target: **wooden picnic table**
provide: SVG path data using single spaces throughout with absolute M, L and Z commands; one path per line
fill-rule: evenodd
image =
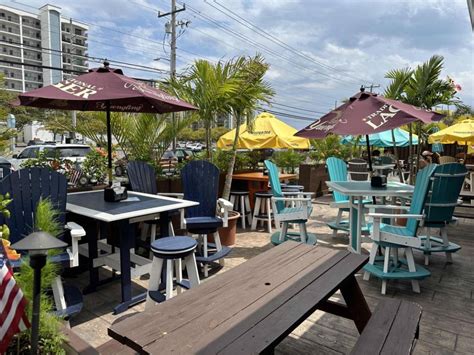
M 253 210 L 254 202 L 254 194 L 259 191 L 267 191 L 269 183 L 269 174 L 265 175 L 261 172 L 249 172 L 247 173 L 238 173 L 232 175 L 232 179 L 235 180 L 247 181 L 247 188 L 249 192 L 250 203 Z M 279 174 L 280 181 L 294 180 L 298 178 L 298 174 Z
M 140 353 L 148 354 L 187 353 L 210 354 L 219 353 L 228 354 L 269 352 L 310 315 L 318 309 L 352 319 L 361 333 L 372 314 L 354 276 L 367 261 L 369 257 L 351 253 L 346 250 L 337 250 L 288 241 L 257 256 L 244 263 L 205 282 L 199 286 L 158 305 L 149 311 L 137 314 L 112 325 L 107 332 L 110 336 Z M 341 291 L 346 305 L 328 300 L 337 290 Z

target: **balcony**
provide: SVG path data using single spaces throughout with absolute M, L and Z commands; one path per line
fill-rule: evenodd
M 20 36 L 20 34 L 19 33 L 11 32 L 10 32 L 6 29 L 4 29 L 0 28 L 0 33 L 4 33 L 7 34 L 12 35 L 19 38 Z

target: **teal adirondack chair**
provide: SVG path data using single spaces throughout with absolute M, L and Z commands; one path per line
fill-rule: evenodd
M 402 279 L 411 280 L 413 292 L 420 293 L 419 280 L 423 279 L 431 275 L 427 269 L 415 264 L 413 254 L 412 248 L 420 248 L 422 244 L 422 240 L 417 236 L 417 232 L 420 222 L 424 219 L 423 211 L 425 203 L 431 184 L 431 178 L 437 166 L 436 164 L 430 164 L 423 169 L 417 174 L 415 187 L 410 207 L 400 206 L 375 206 L 375 210 L 379 210 L 408 209 L 408 214 L 388 213 L 370 213 L 367 215 L 373 218 L 373 226 L 371 237 L 374 243 L 370 252 L 369 262 L 364 267 L 365 272 L 364 276 L 364 280 L 368 280 L 371 274 L 378 278 L 382 279 L 382 294 L 386 293 L 387 281 L 391 279 Z M 383 218 L 407 218 L 407 226 L 398 226 L 382 223 Z M 405 259 L 399 258 L 398 250 L 402 248 L 405 252 Z M 379 247 L 383 252 L 383 257 L 379 258 L 377 256 Z
M 458 203 L 459 195 L 463 185 L 467 170 L 464 165 L 457 163 L 448 163 L 437 167 L 432 178 L 432 186 L 426 202 L 424 211 L 425 217 L 423 221 L 423 226 L 426 231 L 426 235 L 420 237 L 422 240 L 422 245 L 418 249 L 423 251 L 425 255 L 425 265 L 429 265 L 429 255 L 433 253 L 445 253 L 447 262 L 452 263 L 452 254 L 462 248 L 460 246 L 449 241 L 447 232 L 448 226 L 456 223 L 457 219 L 453 217 L 454 210 Z M 440 238 L 436 237 L 432 233 L 432 229 L 439 230 Z
M 333 230 L 333 237 L 336 237 L 338 230 L 342 230 L 348 233 L 350 229 L 349 225 L 348 220 L 342 220 L 343 214 L 345 212 L 349 213 L 349 197 L 337 191 L 333 191 L 333 201 L 330 206 L 338 209 L 338 213 L 337 217 L 335 221 L 327 223 L 328 227 Z M 348 181 L 348 172 L 347 165 L 342 159 L 331 157 L 326 160 L 330 181 Z M 363 203 L 368 204 L 372 202 L 371 200 L 364 200 Z M 363 232 L 367 233 L 369 229 L 364 228 Z
M 265 160 L 265 165 L 268 171 L 270 184 L 273 195 L 272 200 L 272 208 L 276 227 L 279 228 L 281 224 L 281 230 L 272 234 L 271 238 L 272 244 L 277 245 L 287 240 L 294 240 L 313 245 L 317 242 L 316 236 L 312 233 L 308 233 L 306 227 L 306 223 L 310 216 L 312 211 L 311 198 L 312 193 L 302 192 L 297 193 L 293 192 L 285 193 L 282 190 L 279 178 L 279 174 L 277 166 L 269 160 Z M 299 232 L 288 232 L 289 224 L 298 224 L 299 228 Z M 286 207 L 288 203 L 291 207 Z M 289 194 L 293 197 L 288 197 Z

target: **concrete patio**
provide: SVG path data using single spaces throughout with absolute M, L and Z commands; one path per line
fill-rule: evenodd
M 421 294 L 413 294 L 409 282 L 389 281 L 386 297 L 380 294 L 381 282 L 373 276 L 369 282 L 362 280 L 362 275 L 358 274 L 358 281 L 372 310 L 382 297 L 402 298 L 416 302 L 424 308 L 420 326 L 420 337 L 415 348 L 414 354 L 474 354 L 474 243 L 473 236 L 474 220 L 461 219 L 459 224 L 451 229 L 449 235 L 451 240 L 461 245 L 462 249 L 453 256 L 453 264 L 446 264 L 444 255 L 432 255 L 429 268 L 433 276 L 421 282 Z M 277 347 L 277 352 L 283 354 L 332 354 L 349 353 L 356 341 L 358 334 L 355 326 L 351 321 L 317 310 Z M 124 315 L 145 310 L 143 303 L 117 316 L 112 315 L 112 310 L 120 298 L 120 285 L 118 280 L 100 288 L 100 291 L 84 296 L 84 310 L 71 321 L 72 328 L 92 345 L 98 346 L 109 340 L 107 329 L 111 323 Z M 319 245 L 343 249 L 347 247 L 348 237 L 341 233 L 335 239 L 325 222 L 335 218 L 337 212 L 329 207 L 329 196 L 316 199 L 312 217 L 308 224 L 308 230 L 317 234 Z M 269 241 L 269 234 L 263 231 L 253 232 L 240 230 L 237 236 L 237 242 L 221 273 L 238 265 L 272 247 Z M 147 280 L 135 279 L 134 286 L 137 291 L 144 291 L 147 285 Z M 80 277 L 68 280 L 82 286 L 87 284 L 87 273 L 83 273 Z M 364 238 L 363 248 L 367 250 L 370 246 L 370 238 Z M 417 252 L 415 256 L 418 263 L 423 263 L 423 255 Z

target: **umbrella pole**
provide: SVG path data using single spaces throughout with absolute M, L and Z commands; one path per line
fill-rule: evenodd
M 113 185 L 112 184 L 112 139 L 111 128 L 110 107 L 110 101 L 107 101 L 106 106 L 106 114 L 107 136 L 107 141 L 108 163 L 108 174 L 109 186 Z
M 372 162 L 371 157 L 370 146 L 369 137 L 370 136 L 366 135 L 366 144 L 368 153 L 368 157 L 369 171 L 371 172 L 373 171 L 372 166 Z

